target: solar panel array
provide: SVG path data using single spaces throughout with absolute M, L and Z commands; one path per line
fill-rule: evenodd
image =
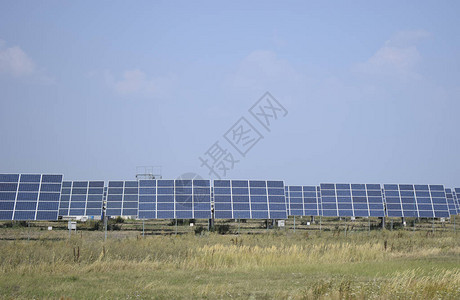
M 111 216 L 126 216 L 144 219 L 206 219 L 212 217 L 211 206 L 214 202 L 214 217 L 218 219 L 286 219 L 288 215 L 293 216 L 366 217 L 412 217 L 447 218 L 451 215 L 460 214 L 460 188 L 451 189 L 436 185 L 385 184 L 382 189 L 380 184 L 342 184 L 324 183 L 319 186 L 284 186 L 284 181 L 244 180 L 215 180 L 212 186 L 211 180 L 162 180 L 110 181 L 106 187 L 103 181 L 62 181 L 62 175 L 50 174 L 0 174 L 0 220 L 55 220 L 60 216 L 66 217 L 87 216 L 101 216 L 103 212 L 103 204 L 106 199 L 106 215 Z
M 324 216 L 355 217 L 384 217 L 385 215 L 384 204 L 380 184 L 329 184 L 320 184 L 322 211 Z
M 104 181 L 64 181 L 62 185 L 61 195 L 60 199 L 59 216 L 67 217 L 86 216 L 101 216 L 102 214 L 104 191 Z
M 214 180 L 214 215 L 216 219 L 287 219 L 287 209 L 286 205 L 284 183 L 283 181 L 241 180 Z
M 288 215 L 293 216 L 321 216 L 321 205 L 320 198 L 317 194 L 317 186 L 286 186 L 285 191 Z
M 210 180 L 141 180 L 139 183 L 139 218 L 146 219 L 191 219 L 195 218 L 202 219 L 207 219 L 211 218 L 211 187 Z
M 399 184 L 385 184 L 384 187 L 387 211 L 387 216 L 392 217 L 434 217 L 438 218 L 450 216 L 444 187 L 443 185 L 421 185 Z
M 0 219 L 5 220 L 57 220 L 58 216 L 59 201 L 62 182 L 62 175 L 50 174 L 0 174 Z
M 450 215 L 454 215 L 458 214 L 457 207 L 454 198 L 452 189 L 446 187 L 445 192 L 447 200 L 448 207 Z

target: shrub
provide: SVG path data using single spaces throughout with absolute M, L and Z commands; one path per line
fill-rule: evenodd
M 177 219 L 177 225 L 180 226 L 189 225 L 191 223 L 195 223 L 195 219 Z M 172 219 L 169 224 L 171 226 L 175 226 L 176 224 L 176 220 L 174 219 Z
M 223 224 L 222 225 L 218 225 L 217 224 L 216 229 L 219 234 L 226 234 L 230 232 L 230 226 L 227 224 Z
M 103 230 L 103 221 L 101 220 L 90 220 L 87 222 L 88 230 L 93 231 Z
M 115 223 L 124 223 L 125 220 L 121 217 L 119 216 L 115 219 Z
M 15 228 L 24 227 L 28 227 L 28 225 L 27 221 L 7 221 L 9 222 L 5 222 L 2 227 L 9 228 Z
M 205 229 L 203 226 L 196 226 L 194 229 L 195 234 L 197 235 L 201 235 L 202 233 L 203 231 L 204 233 Z
M 117 231 L 121 230 L 121 225 L 115 224 L 108 224 L 107 226 L 107 230 Z

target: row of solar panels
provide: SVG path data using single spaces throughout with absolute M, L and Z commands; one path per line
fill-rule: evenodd
M 60 216 L 64 217 L 87 216 L 101 216 L 103 212 L 103 203 L 106 203 L 106 215 L 111 216 L 129 216 L 144 219 L 167 219 L 212 218 L 212 204 L 215 219 L 285 219 L 289 216 L 392 217 L 425 217 L 446 218 L 460 212 L 459 202 L 460 188 L 452 190 L 440 185 L 397 185 L 385 184 L 382 189 L 381 184 L 322 184 L 318 186 L 284 186 L 284 181 L 222 180 L 214 180 L 212 186 L 210 180 L 150 180 L 128 181 L 109 181 L 108 186 L 102 181 L 62 181 L 62 175 L 48 174 L 41 175 L 29 174 L 0 174 L 0 220 L 56 220 Z
M 379 184 L 322 184 L 318 186 L 289 186 L 285 187 L 288 206 L 288 214 L 298 216 L 328 216 L 351 217 L 411 217 L 446 218 L 460 213 L 459 197 L 460 193 L 460 188 L 453 189 L 445 188 L 441 185 L 418 185 L 396 184 L 385 184 L 382 189 Z
M 144 219 L 168 219 L 211 218 L 213 198 L 215 203 L 215 218 L 229 219 L 233 218 L 264 219 L 270 218 L 277 219 L 287 218 L 286 201 L 284 191 L 284 183 L 280 181 L 216 180 L 211 188 L 211 180 L 140 180 L 138 181 L 110 181 L 106 189 L 90 188 L 92 182 L 86 183 L 88 187 L 87 202 L 85 207 L 84 198 L 83 182 L 64 183 L 59 214 L 61 216 L 70 216 L 87 215 L 95 209 L 94 201 L 96 197 L 95 193 L 99 193 L 97 199 L 106 198 L 106 215 L 111 216 L 134 216 Z M 102 210 L 102 204 L 97 207 Z

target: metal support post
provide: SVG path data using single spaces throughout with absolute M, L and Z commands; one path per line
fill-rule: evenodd
M 107 232 L 108 222 L 108 218 L 105 214 L 104 217 L 104 233 L 105 231 L 104 240 L 105 242 L 107 239 Z
M 322 230 L 322 216 L 320 216 L 320 226 L 319 227 L 321 233 Z

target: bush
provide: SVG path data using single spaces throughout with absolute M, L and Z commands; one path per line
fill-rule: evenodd
M 2 227 L 7 228 L 15 228 L 24 227 L 28 227 L 28 225 L 27 221 L 7 221 L 9 222 L 5 222 Z
M 121 230 L 121 226 L 117 224 L 108 224 L 107 226 L 107 230 L 112 231 L 117 231 Z
M 195 234 L 197 235 L 201 235 L 202 233 L 203 231 L 204 233 L 205 229 L 203 226 L 196 226 L 194 229 Z
M 87 224 L 88 230 L 93 231 L 103 230 L 103 221 L 101 220 L 90 220 L 86 222 L 88 223 Z
M 195 219 L 177 219 L 177 225 L 180 226 L 189 225 L 191 223 L 195 223 Z M 175 226 L 176 224 L 176 219 L 172 219 L 169 224 L 171 226 Z
M 226 234 L 230 232 L 230 226 L 227 224 L 221 224 L 223 225 L 219 225 L 215 226 L 215 231 L 216 231 L 220 234 Z
M 115 223 L 119 224 L 120 223 L 124 223 L 125 220 L 121 217 L 119 216 L 115 219 Z

